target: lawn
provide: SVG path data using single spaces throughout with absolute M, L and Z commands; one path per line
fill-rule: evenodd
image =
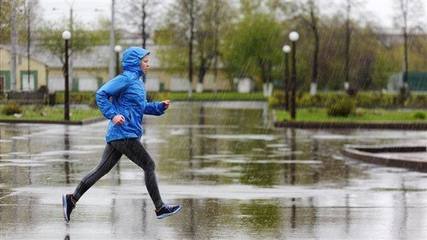
M 26 105 L 21 107 L 22 111 L 22 114 L 8 115 L 4 114 L 3 111 L 0 111 L 0 120 L 41 120 L 56 121 L 60 121 L 64 120 L 64 106 L 46 106 L 30 105 Z M 91 119 L 99 117 L 103 117 L 102 116 L 98 109 L 88 108 L 70 108 L 70 121 L 79 121 Z M 0 109 L 4 109 L 4 105 L 0 105 Z
M 399 109 L 397 110 L 373 109 L 357 109 L 356 113 L 352 114 L 347 117 L 336 117 L 328 116 L 325 108 L 306 108 L 302 109 L 297 109 L 296 121 L 321 122 L 371 122 L 378 123 L 385 122 L 383 123 L 394 122 L 427 122 L 423 117 L 427 116 L 427 111 Z M 286 120 L 290 120 L 290 115 L 286 111 L 282 110 L 275 110 L 275 117 L 278 122 Z
M 201 93 L 193 92 L 190 99 L 187 92 L 167 92 L 149 93 L 154 100 L 158 101 L 166 99 L 170 99 L 172 101 L 267 101 L 267 98 L 263 96 L 262 92 L 245 93 L 231 92 L 220 92 L 220 91 L 216 93 L 212 92 L 207 92 Z

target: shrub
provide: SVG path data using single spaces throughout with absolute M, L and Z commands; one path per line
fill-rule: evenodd
M 269 106 L 274 108 L 281 107 L 285 105 L 285 95 L 283 91 L 275 91 L 272 96 L 268 98 Z
M 48 94 L 49 91 L 46 85 L 43 85 L 39 87 L 37 91 L 45 94 Z
M 75 104 L 90 104 L 93 100 L 95 97 L 95 92 L 87 91 L 83 91 L 79 92 L 71 92 L 69 93 L 70 103 Z M 55 103 L 58 104 L 63 104 L 64 102 L 64 92 L 62 91 L 57 91 L 55 94 Z
M 330 100 L 327 104 L 327 114 L 330 116 L 339 116 L 346 117 L 352 113 L 353 113 L 355 109 L 355 105 L 354 100 L 353 100 L 348 96 L 337 99 Z
M 320 94 L 313 96 L 309 94 L 304 94 L 297 100 L 299 108 L 300 107 L 325 107 L 321 105 L 322 103 L 321 99 L 325 97 L 324 95 L 320 95 Z
M 18 103 L 14 102 L 9 102 L 3 107 L 2 112 L 3 114 L 7 115 L 11 115 L 18 114 L 22 113 L 22 109 L 20 105 Z
M 360 117 L 365 115 L 366 113 L 367 112 L 363 109 L 359 108 L 357 108 L 354 113 L 355 113 L 355 115 Z
M 415 95 L 411 95 L 407 100 L 405 104 L 406 107 L 415 108 L 426 108 L 427 106 L 427 95 L 417 95 L 413 94 Z
M 422 112 L 417 112 L 412 116 L 416 119 L 425 119 L 426 117 L 426 115 Z
M 98 108 L 97 101 L 96 103 L 96 98 L 94 98 L 90 101 L 89 106 L 90 108 L 94 108 L 94 109 Z
M 356 104 L 358 107 L 369 108 L 374 108 L 378 107 L 385 108 L 396 107 L 398 104 L 398 96 L 395 94 L 390 94 L 378 92 L 361 92 L 357 95 L 356 100 Z

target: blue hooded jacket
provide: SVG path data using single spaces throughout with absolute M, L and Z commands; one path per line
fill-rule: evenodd
M 106 136 L 107 143 L 116 140 L 135 138 L 140 138 L 143 132 L 142 125 L 143 114 L 156 115 L 162 115 L 165 110 L 164 104 L 160 102 L 147 102 L 143 80 L 145 76 L 140 67 L 141 60 L 150 53 L 141 47 L 132 47 L 125 50 L 123 54 L 122 61 L 123 72 L 103 85 L 96 93 L 96 101 L 99 108 L 102 113 L 109 120 Z M 123 124 L 114 124 L 111 119 L 118 114 L 124 115 L 125 121 Z

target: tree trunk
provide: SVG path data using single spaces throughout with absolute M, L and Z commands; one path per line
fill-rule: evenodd
M 401 104 L 403 105 L 407 98 L 409 94 L 408 77 L 409 60 L 408 53 L 408 12 L 409 8 L 408 4 L 410 4 L 406 1 L 407 2 L 401 2 L 401 7 L 403 19 L 403 25 L 404 51 L 404 60 L 403 81 L 403 85 L 402 85 L 400 93 L 401 97 Z
M 189 59 L 188 60 L 189 62 L 188 69 L 189 87 L 188 92 L 190 98 L 192 96 L 192 92 L 193 72 L 193 51 L 194 31 L 195 22 L 194 11 L 194 0 L 190 0 L 190 10 L 189 14 L 190 20 L 190 30 L 189 47 L 189 51 L 188 55 Z
M 147 15 L 146 10 L 147 4 L 146 0 L 143 0 L 142 3 L 142 35 L 142 48 L 146 49 L 147 34 L 146 33 L 146 19 Z
M 405 27 L 404 34 L 404 75 L 404 87 L 407 88 L 408 86 L 408 70 L 409 66 L 408 51 L 408 35 L 407 30 Z
M 11 83 L 10 81 L 11 87 L 10 91 L 16 91 L 16 81 L 17 61 L 17 25 L 16 20 L 17 22 L 16 15 L 16 11 L 17 7 L 16 0 L 12 0 L 11 19 L 11 63 L 10 61 L 11 67 L 11 75 L 10 73 L 11 79 Z
M 349 71 L 350 73 L 350 53 L 351 35 L 350 16 L 351 8 L 351 4 L 349 0 L 347 0 L 347 15 L 346 28 L 345 47 L 345 71 L 344 69 L 345 75 L 345 82 L 344 84 L 345 88 L 349 88 L 344 90 L 349 90 L 350 86 Z
M 203 92 L 203 81 L 208 69 L 209 68 L 207 63 L 207 59 L 205 58 L 201 55 L 200 60 L 200 64 L 198 76 L 198 80 L 197 87 L 196 91 L 200 93 L 201 92 Z
M 115 68 L 115 54 L 114 50 L 115 42 L 115 35 L 114 31 L 115 19 L 115 0 L 112 0 L 111 17 L 110 36 L 110 45 L 109 47 L 110 49 L 109 73 L 109 78 L 111 79 L 114 77 L 115 73 L 114 74 Z
M 215 20 L 214 39 L 214 93 L 217 93 L 217 85 L 218 67 L 218 55 L 219 35 L 219 9 L 220 5 L 219 0 L 215 0 L 215 17 L 214 15 Z
M 31 37 L 31 7 L 30 2 L 28 2 L 27 7 L 27 78 L 29 90 L 31 90 L 30 76 L 30 55 Z
M 318 60 L 320 45 L 320 38 L 317 23 L 317 21 L 314 10 L 314 2 L 310 9 L 311 21 L 311 25 L 314 36 L 314 52 L 312 62 L 312 74 L 310 92 L 311 95 L 316 95 L 317 93 L 317 86 L 318 80 L 317 82 L 318 72 Z

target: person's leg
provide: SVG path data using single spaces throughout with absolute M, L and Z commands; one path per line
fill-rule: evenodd
M 84 177 L 76 188 L 73 194 L 66 194 L 62 195 L 62 202 L 65 220 L 68 222 L 70 221 L 70 215 L 76 204 L 76 203 L 85 192 L 103 176 L 111 170 L 112 168 L 118 161 L 122 155 L 119 151 L 115 150 L 111 145 L 112 144 L 107 143 L 101 160 L 97 167 L 95 168 Z
M 155 164 L 152 159 L 139 140 L 131 140 L 112 142 L 112 146 L 117 150 L 125 155 L 132 161 L 144 170 L 145 180 L 146 187 L 151 198 L 157 210 L 161 208 L 164 204 L 161 198 L 156 178 L 155 169 Z
M 123 153 L 121 153 L 111 146 L 111 143 L 107 143 L 101 160 L 99 164 L 84 177 L 76 188 L 72 196 L 76 203 L 84 193 L 102 177 L 110 171 L 114 167 L 121 157 Z

